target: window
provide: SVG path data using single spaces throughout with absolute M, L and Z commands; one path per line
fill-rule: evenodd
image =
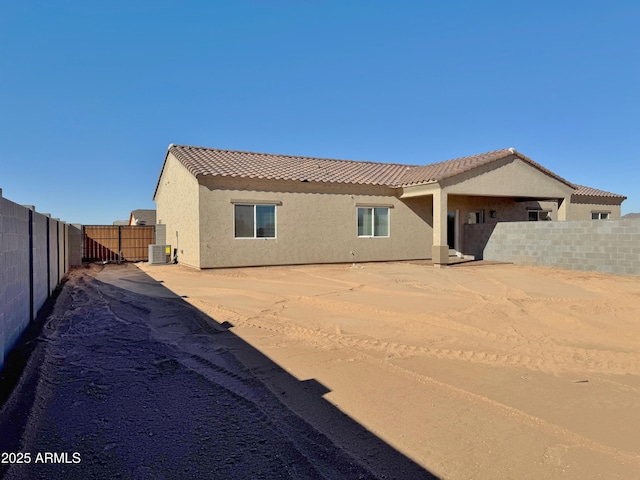
M 592 220 L 604 220 L 609 219 L 610 215 L 610 212 L 592 212 Z
M 389 207 L 358 207 L 357 211 L 358 223 L 358 237 L 389 237 Z
M 468 215 L 468 224 L 480 224 L 484 223 L 484 210 L 479 210 L 481 211 L 469 212 Z
M 275 205 L 245 204 L 236 204 L 234 207 L 234 234 L 235 238 L 275 238 L 276 234 Z
M 529 210 L 528 213 L 528 220 L 531 221 L 550 221 L 551 219 L 550 215 L 550 211 L 542 210 Z

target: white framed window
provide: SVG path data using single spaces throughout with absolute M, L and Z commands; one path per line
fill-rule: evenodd
M 610 212 L 592 212 L 592 220 L 606 220 L 610 218 Z
M 389 237 L 389 224 L 389 207 L 357 207 L 357 227 L 358 237 Z
M 234 204 L 234 238 L 276 238 L 276 205 L 272 204 Z
M 528 213 L 528 220 L 531 221 L 551 221 L 550 213 L 552 213 L 548 210 L 529 210 Z

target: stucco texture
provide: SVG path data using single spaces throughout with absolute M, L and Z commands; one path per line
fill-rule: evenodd
M 591 220 L 593 212 L 604 213 L 609 213 L 609 219 L 613 220 L 617 220 L 621 219 L 621 210 L 620 199 L 604 197 L 586 197 L 574 196 L 572 199 L 571 211 L 569 219 L 572 220 Z
M 200 224 L 198 183 L 196 178 L 170 153 L 166 160 L 159 180 L 155 198 L 156 205 L 157 223 L 165 225 L 166 232 L 166 243 L 177 249 L 178 258 L 181 263 L 196 267 L 200 267 Z
M 201 268 L 236 266 L 330 263 L 417 259 L 430 258 L 432 233 L 431 198 L 412 199 L 404 202 L 395 197 L 393 190 L 386 187 L 258 180 L 214 177 L 204 177 L 200 179 Z M 234 239 L 234 203 L 276 203 L 276 238 L 262 239 Z M 357 233 L 357 206 L 389 206 L 390 237 L 360 238 Z

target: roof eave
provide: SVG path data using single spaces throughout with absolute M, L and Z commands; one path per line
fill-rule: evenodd
M 167 148 L 167 152 L 166 152 L 162 167 L 156 185 L 152 199 L 155 202 L 156 197 L 162 175 L 164 171 L 168 157 L 169 154 L 174 144 L 170 144 Z
M 400 184 L 392 187 L 395 188 L 399 188 L 414 187 L 427 185 L 431 185 L 439 183 L 441 179 L 429 179 L 429 180 L 412 183 Z
M 363 182 L 349 181 L 327 180 L 320 180 L 301 178 L 280 178 L 256 176 L 213 173 L 196 173 L 198 174 L 193 174 L 196 179 L 207 178 L 224 178 L 245 179 L 249 179 L 265 181 L 284 182 L 317 183 L 315 184 L 347 185 L 355 185 L 379 187 L 392 188 L 398 188 L 403 186 L 380 182 Z

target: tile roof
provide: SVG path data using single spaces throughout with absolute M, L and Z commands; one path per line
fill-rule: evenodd
M 615 194 L 573 184 L 520 153 L 513 148 L 503 149 L 422 166 L 391 163 L 382 163 L 261 153 L 190 146 L 171 144 L 168 149 L 196 178 L 205 175 L 231 177 L 303 181 L 387 186 L 398 187 L 437 182 L 514 155 L 542 172 L 569 186 L 577 189 L 575 195 L 623 197 Z
M 341 183 L 395 186 L 407 170 L 413 167 L 408 165 L 340 160 L 226 150 L 175 145 L 171 145 L 168 150 L 195 176 L 208 175 L 230 177 Z
M 437 181 L 452 177 L 479 167 L 514 155 L 544 173 L 569 186 L 573 187 L 573 184 L 520 153 L 513 148 L 509 148 L 451 160 L 444 161 L 424 166 L 417 167 L 408 172 L 402 179 L 402 186 L 406 186 L 419 183 L 425 183 Z
M 587 196 L 606 197 L 626 199 L 628 197 L 625 196 L 597 189 L 576 184 L 576 190 L 572 195 Z

